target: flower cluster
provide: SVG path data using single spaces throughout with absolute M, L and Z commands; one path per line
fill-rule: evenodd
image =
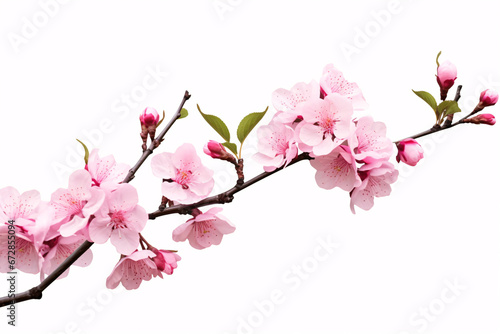
M 299 151 L 306 152 L 312 157 L 311 164 L 316 170 L 316 181 L 319 187 L 326 189 L 338 187 L 350 193 L 351 199 L 351 208 L 354 213 L 354 205 L 368 211 L 373 205 L 373 198 L 390 195 L 390 185 L 396 181 L 398 173 L 389 161 L 392 154 L 392 143 L 386 136 L 386 128 L 383 123 L 374 121 L 370 116 L 356 118 L 353 111 L 366 108 L 367 104 L 357 84 L 347 81 L 341 72 L 332 65 L 327 65 L 318 83 L 314 81 L 308 84 L 299 82 L 291 90 L 279 89 L 273 93 L 273 104 L 277 112 L 269 124 L 258 128 L 258 153 L 253 157 L 264 166 L 264 170 L 269 172 L 281 167 L 285 167 L 297 156 Z

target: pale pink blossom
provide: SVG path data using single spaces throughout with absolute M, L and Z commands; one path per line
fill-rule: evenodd
M 360 89 L 356 83 L 352 83 L 346 80 L 343 75 L 342 72 L 335 68 L 333 64 L 327 64 L 324 69 L 322 76 L 320 80 L 321 94 L 323 97 L 335 93 L 339 94 L 347 98 L 352 101 L 354 111 L 355 110 L 361 110 L 367 108 L 368 105 L 365 100 Z
M 110 155 L 100 158 L 98 149 L 94 149 L 91 153 L 86 167 L 92 178 L 93 185 L 110 190 L 114 190 L 124 179 L 127 175 L 130 169 L 129 165 L 122 163 L 117 163 L 112 155 Z
M 318 98 L 305 102 L 300 108 L 304 120 L 297 125 L 296 134 L 299 144 L 300 149 L 307 152 L 311 152 L 316 156 L 325 155 L 331 152 L 336 147 L 340 145 L 351 133 L 351 118 L 353 111 L 352 104 L 347 98 L 337 94 L 332 94 L 322 99 Z
M 106 287 L 109 289 L 115 289 L 120 283 L 128 290 L 137 289 L 143 281 L 148 281 L 153 277 L 162 276 L 155 263 L 151 258 L 155 257 L 155 254 L 149 250 L 140 250 L 135 252 L 128 256 L 123 256 L 114 268 L 112 272 L 106 281 Z
M 92 180 L 90 174 L 85 170 L 77 170 L 70 175 L 69 180 L 69 185 L 68 189 L 58 189 L 52 195 L 50 203 L 55 210 L 54 220 L 57 222 L 62 222 L 59 231 L 62 236 L 67 237 L 75 234 L 85 228 L 91 216 L 100 208 L 104 201 L 105 197 L 104 191 L 96 187 L 92 187 Z
M 208 196 L 213 188 L 214 184 L 213 175 L 213 171 L 203 166 L 200 159 L 196 153 L 194 146 L 186 143 L 179 147 L 175 153 L 161 153 L 153 157 L 151 165 L 155 176 L 168 180 L 162 184 L 162 194 L 169 199 L 184 204 L 192 204 Z
M 221 243 L 223 235 L 231 233 L 235 231 L 235 228 L 230 221 L 218 212 L 222 212 L 222 208 L 212 208 L 204 213 L 197 214 L 196 217 L 190 219 L 185 223 L 177 227 L 173 232 L 173 240 L 177 242 L 188 239 L 191 246 L 197 249 L 201 249 L 206 248 L 212 245 L 218 245 Z
M 266 172 L 270 172 L 280 167 L 285 166 L 285 167 L 298 155 L 298 150 L 293 129 L 281 123 L 276 122 L 272 122 L 269 124 L 261 127 L 257 130 L 258 142 L 258 152 L 253 157 L 257 162 L 263 165 Z
M 424 152 L 422 148 L 418 142 L 415 139 L 409 138 L 399 142 L 397 145 L 398 153 L 396 158 L 397 162 L 403 161 L 402 162 L 411 166 L 415 166 L 424 156 Z
M 457 69 L 455 65 L 448 61 L 444 61 L 438 66 L 437 71 L 437 81 L 442 91 L 446 91 L 446 92 L 453 86 L 455 81 L 457 77 Z
M 497 92 L 491 89 L 487 89 L 480 94 L 480 104 L 484 107 L 491 106 L 495 105 L 498 101 L 499 96 Z
M 34 274 L 39 273 L 43 259 L 38 250 L 35 244 L 34 237 L 28 233 L 28 230 L 22 226 L 15 226 L 14 233 L 16 234 L 9 233 L 8 225 L 2 223 L 0 226 L 0 272 L 5 273 L 11 271 L 15 271 L 10 268 L 9 257 L 7 256 L 11 256 L 10 260 L 15 259 L 15 263 L 11 264 L 17 269 L 26 273 Z M 12 241 L 10 244 L 8 243 L 14 239 L 15 237 L 15 254 L 11 253 L 9 254 L 9 245 L 13 245 Z
M 136 190 L 131 184 L 122 184 L 114 191 L 107 194 L 105 202 L 99 210 L 95 213 L 95 217 L 90 223 L 88 229 L 90 239 L 94 242 L 101 244 L 107 242 L 109 238 L 119 253 L 126 255 L 130 254 L 139 247 L 139 234 L 145 226 L 148 219 L 148 215 L 145 209 L 138 205 L 138 195 Z
M 393 145 L 390 139 L 386 137 L 386 127 L 384 123 L 380 122 L 374 122 L 371 116 L 366 116 L 359 119 L 356 123 L 356 130 L 349 140 L 349 145 L 353 150 L 355 159 L 358 161 L 362 161 L 366 163 L 370 163 L 379 160 L 388 160 L 392 154 L 393 149 Z
M 177 261 L 181 261 L 181 257 L 175 252 L 167 250 L 163 250 L 151 249 L 155 254 L 156 256 L 152 259 L 156 265 L 158 270 L 167 274 L 168 275 L 172 274 L 174 269 L 177 268 Z
M 81 245 L 86 239 L 81 235 L 77 235 L 68 237 L 56 236 L 49 240 L 44 241 L 40 251 L 44 258 L 43 264 L 41 269 L 40 276 L 43 281 L 45 275 L 49 275 Z M 92 262 L 93 256 L 92 251 L 89 249 L 80 257 L 75 261 L 73 265 L 84 267 L 88 266 Z M 58 279 L 65 278 L 68 274 L 70 269 L 68 268 L 65 272 L 58 277 Z
M 10 220 L 14 220 L 16 225 L 20 226 L 33 225 L 38 212 L 39 205 L 41 201 L 39 192 L 35 190 L 27 191 L 21 194 L 13 187 L 8 187 L 0 189 L 0 223 L 4 222 L 6 223 Z
M 301 116 L 297 109 L 300 104 L 306 101 L 320 97 L 320 91 L 318 83 L 313 81 L 308 84 L 302 82 L 295 85 L 289 90 L 281 88 L 276 90 L 272 93 L 272 102 L 275 109 L 279 112 L 276 116 L 276 120 L 282 123 L 289 125 L 294 122 L 297 118 Z
M 318 186 L 324 189 L 331 189 L 338 186 L 340 188 L 348 192 L 361 184 L 361 180 L 358 175 L 357 170 L 356 161 L 349 147 L 344 145 L 341 145 L 325 156 L 319 156 L 310 162 L 312 166 L 317 170 L 315 178 Z
M 394 183 L 397 180 L 398 172 L 391 163 L 379 161 L 374 164 L 366 164 L 359 168 L 358 172 L 361 178 L 362 182 L 359 186 L 354 188 L 351 193 L 351 199 L 350 203 L 351 211 L 355 214 L 355 206 L 357 206 L 364 210 L 368 210 L 372 208 L 374 204 L 374 197 L 382 197 L 390 195 L 391 189 L 390 184 Z
M 156 126 L 158 124 L 159 120 L 159 115 L 157 111 L 153 108 L 152 107 L 148 107 L 144 109 L 144 110 L 140 115 L 140 119 L 141 125 L 148 127 L 152 125 Z

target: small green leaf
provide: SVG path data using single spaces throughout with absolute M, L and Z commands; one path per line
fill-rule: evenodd
M 249 134 L 253 129 L 265 115 L 268 109 L 268 107 L 267 107 L 264 112 L 256 113 L 252 113 L 244 117 L 240 123 L 237 130 L 237 137 L 242 145 L 244 141 Z
M 444 101 L 440 103 L 438 107 L 438 111 L 439 115 L 444 114 L 444 116 L 446 116 L 459 112 L 461 112 L 461 109 L 459 107 L 457 102 L 455 101 L 451 101 L 447 100 L 449 101 Z
M 84 159 L 86 166 L 88 163 L 89 155 L 89 151 L 86 145 L 81 141 L 77 139 L 76 139 L 83 147 L 85 151 L 85 154 Z
M 199 111 L 202 116 L 207 122 L 226 142 L 230 142 L 230 134 L 228 129 L 224 122 L 218 117 L 213 115 L 205 114 L 200 110 L 200 108 L 198 104 L 197 107 Z
M 158 128 L 165 118 L 165 112 L 163 109 L 163 115 L 161 120 L 157 123 L 156 127 Z
M 181 119 L 184 118 L 188 116 L 188 113 L 187 109 L 183 108 L 182 108 L 180 113 L 180 117 L 177 119 Z
M 440 65 L 439 60 L 440 54 L 441 56 L 441 51 L 437 54 L 436 61 L 437 67 L 441 66 Z
M 226 143 L 222 143 L 222 145 L 229 149 L 233 154 L 237 156 L 238 155 L 237 150 L 237 145 L 233 143 L 225 142 Z
M 423 91 L 414 91 L 413 89 L 413 92 L 428 104 L 432 108 L 436 115 L 436 117 L 438 116 L 437 109 L 437 103 L 435 99 L 430 93 Z

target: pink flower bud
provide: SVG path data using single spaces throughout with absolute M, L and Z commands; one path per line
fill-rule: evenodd
M 403 140 L 397 144 L 398 152 L 396 159 L 399 163 L 401 161 L 411 166 L 415 166 L 423 157 L 423 150 L 416 140 L 410 138 Z
M 213 140 L 210 140 L 205 146 L 203 150 L 204 152 L 205 153 L 213 158 L 218 159 L 222 158 L 222 157 L 226 156 L 227 151 L 225 150 L 224 146 L 217 142 Z
M 493 90 L 489 89 L 488 89 L 484 91 L 483 91 L 480 96 L 480 103 L 481 103 L 483 107 L 491 106 L 495 105 L 498 101 L 499 96 L 497 92 Z
M 464 123 L 481 124 L 493 125 L 497 122 L 496 121 L 495 117 L 491 114 L 480 114 L 476 116 L 465 120 L 464 119 Z
M 437 79 L 438 83 L 442 90 L 449 90 L 454 84 L 455 79 L 456 81 L 457 75 L 457 69 L 455 65 L 448 61 L 446 61 L 441 63 L 437 69 Z
M 143 125 L 146 127 L 148 127 L 152 125 L 157 125 L 159 121 L 159 114 L 154 108 L 148 107 L 141 113 L 140 118 L 141 125 Z

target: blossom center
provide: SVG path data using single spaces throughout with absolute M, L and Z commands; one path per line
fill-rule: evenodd
M 123 212 L 121 211 L 117 211 L 119 212 L 110 213 L 109 215 L 111 219 L 110 223 L 112 226 L 112 228 L 113 230 L 118 229 L 122 229 L 127 228 L 126 219 Z
M 188 183 L 190 183 L 192 176 L 192 171 L 188 170 L 177 170 L 175 181 L 177 183 L 181 185 L 182 185 L 183 189 L 188 189 Z

